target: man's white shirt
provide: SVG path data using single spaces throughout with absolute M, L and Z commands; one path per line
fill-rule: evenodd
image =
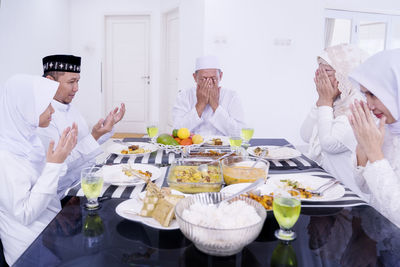
M 242 127 L 244 126 L 244 114 L 240 100 L 236 92 L 228 89 L 220 88 L 219 106 L 214 112 L 208 104 L 199 118 L 195 105 L 197 104 L 196 88 L 192 88 L 178 93 L 176 102 L 173 108 L 173 114 L 174 128 L 187 128 L 192 132 L 205 136 L 215 135 L 224 136 L 238 136 Z
M 104 135 L 97 141 L 93 137 L 89 128 L 85 120 L 78 110 L 72 104 L 63 104 L 53 99 L 52 104 L 55 110 L 52 116 L 52 120 L 49 126 L 45 128 L 38 128 L 37 133 L 46 149 L 51 140 L 54 140 L 56 145 L 65 128 L 70 127 L 75 122 L 78 126 L 78 140 L 77 144 L 65 162 L 68 167 L 67 173 L 62 177 L 60 177 L 57 192 L 61 199 L 65 192 L 65 190 L 74 185 L 80 180 L 80 172 L 83 168 L 94 165 L 96 156 L 103 152 L 100 145 L 110 138 L 113 132 L 108 133 Z

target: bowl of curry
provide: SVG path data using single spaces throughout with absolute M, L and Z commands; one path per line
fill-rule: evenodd
M 218 192 L 221 190 L 223 182 L 222 168 L 220 162 L 216 162 L 209 164 L 211 160 L 206 158 L 185 158 L 181 159 L 178 159 L 170 166 L 168 175 L 167 180 L 169 187 L 184 193 Z M 198 166 L 202 164 L 208 164 L 208 168 L 207 171 L 199 171 Z
M 257 161 L 258 157 L 246 156 L 233 156 L 222 160 L 222 169 L 224 180 L 227 185 L 238 183 L 250 183 L 255 181 L 261 178 L 267 179 L 270 163 L 266 160 L 262 159 L 254 166 L 252 165 Z

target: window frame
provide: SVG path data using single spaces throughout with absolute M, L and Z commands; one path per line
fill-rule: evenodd
M 358 30 L 360 26 L 360 21 L 368 20 L 373 21 L 377 21 L 384 22 L 386 25 L 385 37 L 384 42 L 384 49 L 390 49 L 394 48 L 392 38 L 394 31 L 393 25 L 394 21 L 400 23 L 400 15 L 394 15 L 373 13 L 352 11 L 345 10 L 329 9 L 325 9 L 324 16 L 324 23 L 327 18 L 340 19 L 347 19 L 351 21 L 350 43 L 358 45 L 359 39 Z M 326 38 L 324 35 L 324 39 Z

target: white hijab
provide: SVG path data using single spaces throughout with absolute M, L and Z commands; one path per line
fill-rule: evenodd
M 362 63 L 368 56 L 368 54 L 356 46 L 349 44 L 339 44 L 341 45 L 332 46 L 325 49 L 317 58 L 317 62 L 330 65 L 335 71 L 335 76 L 338 83 L 338 88 L 341 94 L 333 103 L 333 114 L 335 118 L 342 115 L 346 115 L 350 112 L 349 105 L 356 99 L 362 99 L 362 95 L 358 89 L 358 87 L 351 82 L 348 76 L 351 71 Z M 318 128 L 314 127 L 309 143 L 309 147 L 308 156 L 318 163 L 323 164 L 322 150 L 318 134 Z M 354 150 L 356 143 L 354 137 L 351 135 L 345 135 L 341 141 L 350 151 Z
M 7 80 L 2 91 L 0 99 L 0 150 L 5 150 L 10 152 L 31 162 L 33 166 L 39 174 L 45 162 L 45 151 L 39 138 L 35 133 L 35 129 L 39 126 L 39 117 L 46 109 L 55 95 L 59 84 L 48 79 L 38 76 L 20 74 L 13 76 Z
M 400 135 L 400 96 L 399 92 L 400 82 L 400 49 L 396 49 L 392 50 L 386 50 L 378 53 L 371 57 L 351 73 L 350 77 L 359 85 L 362 85 L 378 98 L 389 110 L 396 121 L 393 123 L 388 125 L 390 131 L 396 135 Z
M 362 99 L 362 95 L 358 89 L 350 80 L 348 76 L 350 72 L 362 63 L 368 57 L 367 53 L 356 46 L 351 44 L 339 44 L 341 45 L 332 46 L 325 49 L 317 59 L 317 63 L 329 64 L 336 71 L 335 76 L 338 83 L 338 88 L 341 94 L 334 102 L 333 107 L 334 117 L 337 117 L 341 115 L 346 115 L 350 112 L 349 108 L 349 104 L 354 102 L 355 99 Z

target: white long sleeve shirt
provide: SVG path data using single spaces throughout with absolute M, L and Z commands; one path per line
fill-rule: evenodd
M 0 151 L 0 152 L 0 162 L 4 163 L 0 169 L 0 235 L 4 248 L 4 254 L 8 264 L 12 265 L 15 261 L 25 250 L 51 221 L 61 209 L 60 201 L 57 195 L 57 187 L 59 176 L 64 174 L 66 170 L 65 164 L 47 163 L 39 177 L 29 161 L 18 157 L 7 151 Z
M 85 167 L 94 165 L 96 156 L 103 152 L 100 145 L 110 138 L 113 132 L 108 133 L 104 135 L 97 141 L 94 139 L 85 120 L 78 110 L 72 104 L 63 104 L 54 100 L 52 102 L 55 112 L 52 116 L 52 120 L 49 126 L 45 128 L 38 128 L 37 133 L 46 149 L 52 139 L 57 144 L 60 137 L 65 128 L 70 127 L 75 122 L 78 126 L 78 140 L 77 144 L 65 162 L 67 164 L 68 168 L 66 175 L 60 178 L 57 190 L 60 198 L 64 197 L 65 190 L 76 184 L 80 179 L 80 171 Z
M 370 193 L 370 204 L 382 214 L 399 227 L 400 227 L 400 158 L 400 136 L 392 135 L 386 127 L 384 143 L 382 148 L 385 158 L 381 160 L 370 163 L 369 161 L 365 167 L 358 167 L 356 171 L 355 179 L 361 190 L 367 193 Z
M 214 112 L 208 104 L 199 118 L 195 105 L 197 104 L 196 88 L 192 88 L 178 93 L 176 102 L 173 108 L 173 114 L 174 128 L 187 128 L 192 132 L 205 136 L 215 135 L 224 136 L 239 136 L 241 128 L 244 126 L 244 114 L 240 100 L 236 92 L 223 88 L 220 91 L 219 106 Z
M 356 141 L 352 129 L 346 116 L 339 116 L 334 118 L 332 107 L 326 106 L 322 106 L 313 108 L 304 122 L 301 128 L 301 138 L 310 145 L 308 156 L 317 162 L 327 171 L 361 197 L 366 199 L 367 195 L 362 192 L 354 180 L 354 166 L 352 160 L 352 156 L 355 151 L 356 145 Z

